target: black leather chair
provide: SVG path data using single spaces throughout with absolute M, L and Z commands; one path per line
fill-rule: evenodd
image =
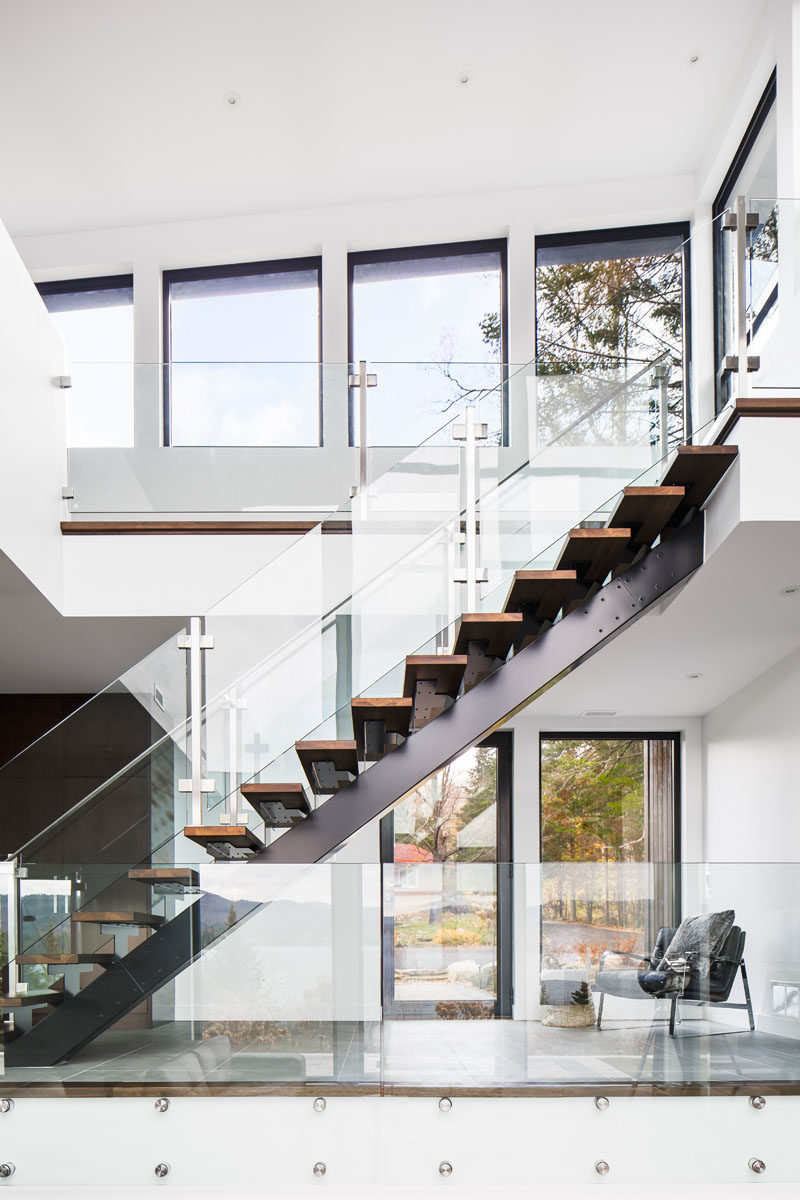
M 680 1002 L 701 1005 L 709 1004 L 747 1011 L 751 1032 L 755 1027 L 749 986 L 743 954 L 746 934 L 737 926 L 732 926 L 719 953 L 712 957 L 708 974 L 704 976 L 697 970 L 690 969 L 688 979 L 679 992 L 665 990 L 670 978 L 669 973 L 657 969 L 675 933 L 675 928 L 665 927 L 659 930 L 655 946 L 649 960 L 611 950 L 602 955 L 599 969 L 592 990 L 599 994 L 597 1028 L 601 1029 L 605 995 L 612 995 L 627 999 L 657 999 L 666 998 L 670 1000 L 669 1033 L 674 1037 Z M 741 972 L 745 1003 L 730 1002 L 729 997 L 739 971 Z M 637 965 L 614 969 L 606 965 L 613 958 L 624 958 Z

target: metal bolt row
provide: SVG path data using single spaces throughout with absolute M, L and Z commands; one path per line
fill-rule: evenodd
M 766 1164 L 760 1158 L 752 1157 L 747 1164 L 752 1172 L 759 1175 L 766 1172 Z M 9 1178 L 15 1173 L 15 1167 L 12 1162 L 0 1163 L 0 1179 L 4 1180 Z M 450 1177 L 454 1172 L 453 1164 L 444 1159 L 438 1166 L 439 1174 L 443 1177 Z M 159 1162 L 154 1169 L 154 1173 L 157 1178 L 164 1178 L 170 1174 L 170 1165 L 165 1162 Z M 594 1165 L 595 1172 L 601 1176 L 607 1176 L 610 1171 L 609 1163 L 604 1160 L 597 1160 Z M 313 1167 L 314 1177 L 321 1178 L 327 1174 L 327 1164 L 319 1160 Z

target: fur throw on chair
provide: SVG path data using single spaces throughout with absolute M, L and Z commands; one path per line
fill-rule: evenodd
M 734 923 L 735 917 L 734 909 L 700 915 L 685 919 L 678 928 L 656 969 L 667 976 L 663 992 L 681 992 L 689 982 L 689 978 L 700 979 L 708 977 L 713 957 L 719 953 Z

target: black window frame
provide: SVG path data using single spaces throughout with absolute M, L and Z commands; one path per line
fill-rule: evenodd
M 538 363 L 539 345 L 537 281 L 539 265 L 539 250 L 587 246 L 591 247 L 606 243 L 646 241 L 657 238 L 679 238 L 682 258 L 682 321 L 684 436 L 686 441 L 692 436 L 692 366 L 693 362 L 692 339 L 691 248 L 691 222 L 678 221 L 536 235 L 534 250 L 534 326 L 535 358 Z
M 730 400 L 730 377 L 721 370 L 725 355 L 723 289 L 724 277 L 724 238 L 721 219 L 731 200 L 733 187 L 744 167 L 762 130 L 776 105 L 777 97 L 777 66 L 772 72 L 712 204 L 712 259 L 714 302 L 714 315 L 715 412 L 719 413 Z M 765 310 L 771 309 L 777 301 L 777 284 L 773 295 L 769 298 Z
M 497 990 L 494 1018 L 511 1018 L 514 1000 L 513 973 L 513 931 L 514 923 L 513 900 L 514 755 L 514 730 L 500 730 L 488 736 L 478 743 L 478 748 L 497 748 L 497 852 L 495 861 L 497 869 Z M 384 1016 L 407 1016 L 403 1002 L 395 1002 L 393 992 L 394 968 L 394 936 L 393 921 L 386 916 L 384 905 L 383 871 L 385 867 L 394 865 L 394 809 L 379 821 L 381 877 L 381 992 Z M 435 1010 L 435 1002 L 431 1002 L 431 1011 Z
M 49 296 L 60 295 L 77 295 L 88 292 L 117 291 L 134 291 L 134 277 L 132 273 L 86 277 L 64 280 L 57 280 L 35 283 L 36 288 L 43 299 Z
M 348 363 L 355 366 L 353 289 L 355 268 L 359 265 L 389 263 L 494 253 L 498 253 L 500 258 L 500 320 L 501 342 L 498 364 L 503 372 L 501 407 L 502 432 L 500 446 L 509 446 L 508 347 L 508 238 L 495 238 L 353 252 L 348 253 L 347 274 Z M 354 408 L 351 390 L 348 411 L 348 443 L 351 447 L 356 445 L 355 435 Z
M 319 381 L 318 447 L 324 446 L 323 405 L 323 381 L 322 358 L 323 351 L 322 272 L 322 255 L 293 258 L 162 270 L 162 346 L 163 368 L 162 430 L 164 447 L 171 446 L 171 419 L 170 384 L 172 361 L 172 339 L 170 301 L 171 283 L 220 279 L 233 279 L 248 276 L 260 276 L 298 271 L 316 271 L 318 298 L 318 347 Z M 238 447 L 224 447 L 234 449 Z

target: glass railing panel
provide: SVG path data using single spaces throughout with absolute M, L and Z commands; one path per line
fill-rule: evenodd
M 745 288 L 748 353 L 759 360 L 758 369 L 750 373 L 749 381 L 754 397 L 770 389 L 796 388 L 800 379 L 800 372 L 793 332 L 797 278 L 796 201 L 772 198 L 754 198 L 747 201 L 747 211 L 752 215 L 753 227 L 748 230 L 745 263 Z
M 77 362 L 69 364 L 70 387 L 64 391 L 67 447 L 94 448 L 133 448 L 135 438 L 135 404 L 139 372 L 132 362 Z
M 128 778 L 148 761 L 149 751 L 185 722 L 187 713 L 187 653 L 179 648 L 176 634 L 0 768 L 0 805 L 4 814 L 1 850 L 8 855 L 55 822 L 84 798 L 117 776 Z M 85 851 L 91 859 L 100 852 L 100 842 L 91 835 Z
M 273 655 L 273 697 L 305 685 L 292 661 L 290 647 L 302 648 L 316 679 L 327 663 L 338 661 L 354 683 L 375 676 L 374 654 L 382 671 L 396 661 L 404 646 L 432 633 L 448 611 L 456 546 L 454 531 L 461 506 L 460 450 L 456 444 L 437 445 L 436 436 L 410 453 L 329 516 L 327 523 L 290 547 L 215 606 L 207 615 L 207 629 L 215 637 L 215 649 L 208 661 L 208 695 L 215 695 Z
M 22 1069 L 28 1081 L 81 1077 L 83 1082 L 244 1084 L 257 1083 L 379 1085 L 381 1068 L 380 1025 L 381 882 L 379 864 L 345 864 L 279 868 L 257 865 L 191 863 L 195 881 L 181 892 L 158 895 L 159 884 L 130 883 L 137 893 L 130 902 L 142 924 L 115 928 L 80 922 L 83 954 L 115 953 L 121 964 L 107 968 L 110 981 L 131 954 L 143 989 L 142 1001 L 124 1015 L 137 1017 L 99 1035 L 86 1050 L 76 1049 L 59 1066 Z M 29 983 L 63 987 L 68 995 L 85 991 L 84 1006 L 91 1009 L 98 970 L 85 963 L 81 971 L 54 963 L 49 968 L 25 966 Z M 136 951 L 148 937 L 170 942 L 172 962 L 150 956 L 151 973 L 136 960 Z M 106 908 L 108 897 L 105 892 L 89 906 L 73 907 L 87 915 Z M 45 894 L 48 865 L 36 864 L 37 886 Z M 69 878 L 82 877 L 86 867 L 70 867 Z M 14 1068 L 6 1066 L 5 1079 L 14 1079 Z M 21 1022 L 16 1032 L 24 1039 L 26 1028 Z M 154 919 L 149 930 L 143 918 Z
M 413 431 L 425 434 L 433 426 L 443 426 L 449 414 L 457 415 L 469 402 L 480 407 L 483 421 L 488 425 L 487 445 L 508 445 L 508 394 L 512 379 L 525 369 L 521 366 L 493 360 L 483 362 L 456 362 L 444 360 L 418 363 L 380 362 L 369 363 L 369 368 L 377 377 L 377 386 L 368 393 L 367 416 L 367 439 L 370 446 L 403 446 L 420 439 Z M 353 440 L 358 445 L 360 439 L 358 394 L 354 391 L 351 401 Z M 436 441 L 447 445 L 446 426 Z
M 190 735 L 185 725 L 161 737 L 158 743 L 136 758 L 109 780 L 86 792 L 66 814 L 58 816 L 17 851 L 18 862 L 24 867 L 36 862 L 52 864 L 81 862 L 112 865 L 123 862 L 133 865 L 157 858 L 160 847 L 172 842 L 176 834 L 187 822 L 186 796 L 180 782 L 190 776 Z M 97 878 L 87 872 L 75 885 L 81 904 L 86 903 L 109 886 L 109 868 L 101 866 Z M 129 899 L 124 881 L 118 894 L 111 898 L 124 908 Z M 58 924 L 58 906 L 54 910 L 54 923 Z
M 648 862 L 609 846 L 597 861 L 498 862 L 479 834 L 468 806 L 453 805 L 447 851 L 418 837 L 414 862 L 396 839 L 397 861 L 286 866 L 191 862 L 194 879 L 183 891 L 159 895 L 155 884 L 140 882 L 130 903 L 137 913 L 164 920 L 135 928 L 81 927 L 80 951 L 87 956 L 117 955 L 120 970 L 145 940 L 170 942 L 176 957 L 169 967 L 153 952 L 134 1021 L 111 1026 L 52 1066 L 24 1066 L 26 1026 L 21 1018 L 6 1046 L 4 1081 L 137 1084 L 158 1082 L 202 1086 L 316 1083 L 394 1088 L 573 1088 L 616 1086 L 700 1087 L 797 1086 L 800 963 L 793 931 L 799 863 Z M 72 884 L 71 914 L 105 910 L 104 894 L 87 906 L 77 903 L 76 884 L 88 867 L 30 865 L 24 894 L 27 910 L 65 903 L 55 876 Z M 28 989 L 63 988 L 67 998 L 79 992 L 91 1012 L 101 967 L 96 963 L 25 965 Z M 60 1027 L 57 1006 L 33 1026 L 38 1039 Z M 694 922 L 692 944 L 671 941 L 682 920 Z M 76 946 L 56 928 L 35 945 Z
M 163 368 L 170 418 L 169 445 L 176 447 L 316 447 L 321 443 L 321 408 L 325 386 L 343 385 L 345 366 L 307 362 L 174 362 Z
M 77 515 L 152 514 L 170 515 L 215 513 L 255 520 L 279 520 L 288 516 L 321 516 L 346 493 L 352 476 L 352 451 L 327 451 L 321 468 L 323 397 L 331 420 L 338 410 L 342 434 L 347 431 L 348 364 L 251 362 L 225 363 L 204 362 L 115 364 L 82 362 L 70 367 L 75 386 L 65 393 L 69 421 L 70 407 L 84 405 L 86 393 L 104 396 L 113 383 L 112 371 L 132 381 L 138 429 L 147 431 L 147 438 L 116 435 L 116 427 L 102 422 L 91 439 L 73 437 L 68 450 L 68 480 L 75 493 L 69 509 Z M 285 469 L 290 450 L 296 451 L 291 469 Z
M 360 392 L 349 383 L 359 366 L 345 363 L 81 363 L 70 367 L 73 386 L 64 392 L 72 434 L 68 450 L 68 482 L 75 493 L 68 507 L 78 520 L 124 513 L 142 517 L 216 514 L 249 520 L 278 521 L 320 518 L 338 505 L 354 484 L 360 484 Z M 492 360 L 482 363 L 369 363 L 369 373 L 378 383 L 367 391 L 366 479 L 375 480 L 417 444 L 451 447 L 449 423 L 468 402 L 480 405 L 489 428 L 488 446 L 509 444 L 509 399 L 522 384 L 526 367 Z M 91 436 L 83 432 L 101 397 L 108 399 L 106 419 L 96 422 Z M 134 445 L 132 382 L 138 434 Z M 126 412 L 118 419 L 115 404 Z
M 546 413 L 538 432 L 546 431 L 548 442 L 533 449 L 530 460 L 499 488 L 485 491 L 480 504 L 481 563 L 488 570 L 488 592 L 514 571 L 534 561 L 568 529 L 580 523 L 605 524 L 621 489 L 664 461 L 671 448 L 683 441 L 680 399 L 668 396 L 669 381 L 660 359 L 629 381 L 616 372 L 607 372 L 601 377 L 545 374 L 532 381 L 542 404 L 537 411 Z

